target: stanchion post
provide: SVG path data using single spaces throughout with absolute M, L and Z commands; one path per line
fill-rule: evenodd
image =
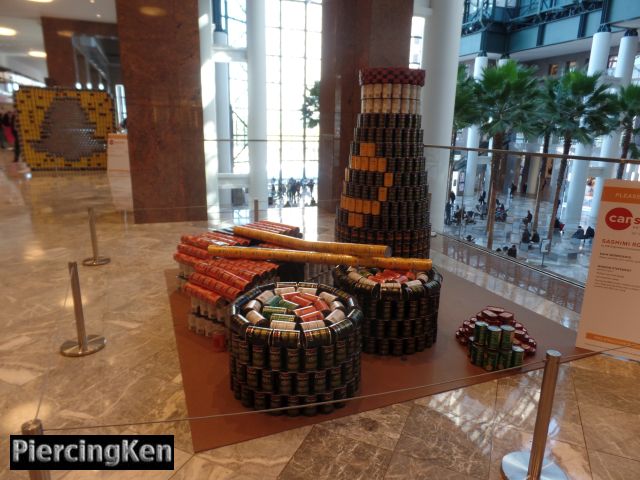
M 89 218 L 89 223 L 92 247 L 93 257 L 87 258 L 82 261 L 83 265 L 88 266 L 98 266 L 107 264 L 110 262 L 110 258 L 106 257 L 102 257 L 99 255 L 97 235 L 96 231 L 95 212 L 91 206 L 88 210 Z
M 63 343 L 60 348 L 60 352 L 63 356 L 76 357 L 85 356 L 97 352 L 106 346 L 106 339 L 102 336 L 86 334 L 85 324 L 80 287 L 77 262 L 69 262 L 68 266 L 69 270 L 76 325 L 77 333 L 77 341 L 73 340 L 68 340 Z
M 36 418 L 23 423 L 21 427 L 21 431 L 23 435 L 43 435 L 43 428 L 41 420 Z M 50 480 L 51 478 L 49 470 L 29 470 L 29 476 L 30 480 Z
M 254 222 L 258 222 L 259 220 L 259 201 L 260 200 L 256 199 L 254 201 L 253 211 L 254 215 Z
M 556 384 L 559 370 L 561 354 L 555 350 L 547 350 L 546 359 L 533 437 L 531 452 L 524 451 L 512 452 L 503 457 L 501 467 L 502 478 L 509 480 L 568 480 L 566 473 L 555 463 L 550 459 L 545 459 L 545 451 L 549 425 L 552 411 Z

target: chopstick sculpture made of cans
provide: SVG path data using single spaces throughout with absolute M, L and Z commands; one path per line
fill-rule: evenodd
M 243 237 L 261 241 L 294 250 L 340 254 L 347 252 L 360 257 L 390 257 L 391 251 L 390 247 L 383 245 L 340 243 L 336 242 L 308 241 L 297 238 L 242 226 L 233 226 L 234 234 Z
M 208 247 L 208 253 L 216 257 L 231 258 L 241 258 L 255 260 L 270 260 L 300 263 L 328 264 L 333 265 L 365 266 L 392 269 L 428 271 L 432 268 L 432 259 L 385 257 L 359 257 L 350 255 L 281 249 L 227 246 L 216 246 L 212 245 Z M 356 243 L 351 246 L 358 246 Z

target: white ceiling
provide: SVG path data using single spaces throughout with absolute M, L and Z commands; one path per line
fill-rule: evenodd
M 12 69 L 29 76 L 35 76 L 38 80 L 42 80 L 47 76 L 46 59 L 39 59 L 27 56 L 29 50 L 44 50 L 43 40 L 40 17 L 45 16 L 97 22 L 116 23 L 116 17 L 115 0 L 54 0 L 50 3 L 42 3 L 25 0 L 0 0 L 0 26 L 12 28 L 17 30 L 17 35 L 12 37 L 0 36 L 0 66 Z

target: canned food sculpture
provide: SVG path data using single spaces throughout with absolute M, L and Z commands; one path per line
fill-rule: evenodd
M 312 406 L 316 403 L 339 400 L 354 396 L 359 389 L 360 379 L 360 333 L 362 314 L 353 298 L 343 291 L 326 285 L 302 282 L 280 282 L 255 288 L 237 299 L 232 308 L 231 331 L 230 381 L 235 396 L 246 407 L 258 410 L 291 407 L 273 414 L 285 413 L 291 416 L 330 413 L 334 408 L 344 406 L 343 402 Z
M 363 312 L 362 339 L 364 352 L 382 355 L 406 355 L 421 351 L 432 346 L 437 336 L 437 320 L 442 276 L 434 269 L 424 272 L 383 270 L 372 268 L 367 269 L 339 266 L 334 271 L 334 285 L 354 295 Z
M 345 171 L 342 194 L 337 212 L 335 235 L 337 242 L 365 243 L 391 246 L 393 256 L 429 258 L 430 232 L 427 176 L 423 151 L 423 132 L 421 128 L 420 93 L 425 77 L 424 70 L 401 68 L 368 68 L 360 71 L 361 97 L 361 112 L 358 116 L 348 166 Z
M 525 355 L 534 355 L 538 343 L 529 334 L 525 326 L 516 320 L 514 314 L 496 306 L 488 306 L 464 322 L 456 332 L 456 337 L 461 344 L 468 346 L 471 363 L 483 368 L 488 371 L 500 370 L 506 368 L 522 366 Z

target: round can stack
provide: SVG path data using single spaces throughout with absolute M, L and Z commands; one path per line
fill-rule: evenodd
M 235 397 L 246 407 L 260 410 L 284 407 L 298 407 L 272 413 L 277 414 L 285 412 L 290 416 L 329 413 L 345 404 L 340 402 L 314 406 L 309 405 L 353 397 L 359 389 L 361 368 L 360 363 L 361 344 L 360 337 L 362 314 L 353 298 L 344 291 L 326 285 L 302 282 L 279 282 L 255 288 L 238 299 L 233 306 L 231 324 L 230 385 Z
M 434 268 L 428 272 L 396 272 L 387 270 L 381 271 L 375 268 L 363 269 L 356 269 L 352 267 L 338 266 L 334 271 L 334 284 L 354 296 L 362 309 L 364 317 L 362 328 L 362 348 L 365 353 L 384 355 L 406 355 L 416 353 L 432 346 L 437 337 L 437 320 L 442 277 Z
M 421 128 L 420 101 L 420 91 L 424 83 L 425 71 L 405 68 L 369 68 L 360 71 L 361 97 L 361 112 L 358 117 L 336 219 L 335 239 L 341 242 L 381 244 L 391 246 L 393 256 L 408 257 L 428 257 L 430 247 L 429 198 L 423 151 L 423 132 Z
M 456 337 L 461 345 L 467 345 L 471 363 L 489 371 L 506 369 L 506 368 L 522 366 L 525 355 L 531 355 L 535 354 L 537 343 L 535 339 L 529 335 L 527 328 L 521 323 L 516 320 L 514 314 L 496 306 L 488 306 L 473 316 L 463 322 L 456 332 Z

